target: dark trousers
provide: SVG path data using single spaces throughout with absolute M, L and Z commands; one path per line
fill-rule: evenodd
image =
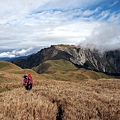
M 32 84 L 27 84 L 29 85 L 25 86 L 26 90 L 31 90 L 32 88 Z

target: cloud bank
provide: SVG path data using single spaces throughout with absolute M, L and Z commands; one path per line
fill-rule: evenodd
M 34 48 L 28 48 L 28 49 L 14 50 L 10 52 L 4 52 L 0 53 L 0 58 L 7 57 L 11 58 L 15 57 L 24 56 L 28 54 L 29 54 L 29 52 Z
M 86 39 L 82 42 L 80 44 L 85 47 L 89 47 L 93 46 L 92 47 L 94 46 L 94 48 L 100 50 L 100 51 L 104 51 L 113 50 L 120 49 L 120 34 L 119 30 L 120 32 L 120 27 L 115 25 L 105 24 L 103 24 L 101 25 L 95 29 L 93 31 L 90 36 L 86 37 Z
M 19 48 L 20 52 L 23 48 L 26 50 L 30 48 L 38 48 L 42 46 L 49 46 L 53 44 L 71 44 L 76 45 L 80 44 L 84 45 L 93 44 L 97 46 L 97 48 L 106 50 L 117 48 L 119 48 L 120 35 L 118 31 L 120 30 L 120 13 L 119 8 L 120 2 L 117 0 L 110 0 L 112 1 L 106 0 L 107 1 L 101 0 L 73 0 L 75 1 L 69 0 L 43 0 L 45 1 L 37 0 L 16 0 L 18 1 L 12 0 L 0 1 L 0 9 L 1 7 L 0 14 L 0 54 L 5 54 L 1 56 L 18 56 L 23 54 L 12 54 L 12 51 L 8 51 L 8 53 L 4 52 L 10 49 L 17 51 Z M 32 54 L 32 49 L 31 52 Z

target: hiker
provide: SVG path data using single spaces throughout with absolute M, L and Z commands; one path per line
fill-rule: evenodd
M 31 90 L 32 89 L 33 81 L 31 74 L 26 74 L 22 77 L 24 78 L 23 83 L 24 87 L 25 85 L 26 90 Z

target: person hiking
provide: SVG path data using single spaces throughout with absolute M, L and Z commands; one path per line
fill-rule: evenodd
M 33 81 L 31 74 L 26 74 L 22 77 L 24 78 L 23 83 L 24 87 L 25 85 L 26 90 L 31 90 L 32 89 Z

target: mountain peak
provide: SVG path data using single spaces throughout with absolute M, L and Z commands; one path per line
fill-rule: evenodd
M 46 48 L 45 48 L 41 50 L 35 54 L 30 56 L 26 59 L 19 59 L 12 62 L 23 68 L 31 68 L 37 66 L 47 60 L 57 60 L 61 59 L 70 61 L 71 63 L 75 65 L 79 68 L 84 68 L 93 70 L 107 73 L 108 74 L 115 74 L 119 75 L 120 73 L 120 51 L 118 50 L 105 52 L 101 54 L 100 54 L 98 50 L 92 50 L 85 48 L 83 48 L 79 46 L 69 45 L 64 45 L 62 44 L 58 45 L 51 45 L 50 47 Z

